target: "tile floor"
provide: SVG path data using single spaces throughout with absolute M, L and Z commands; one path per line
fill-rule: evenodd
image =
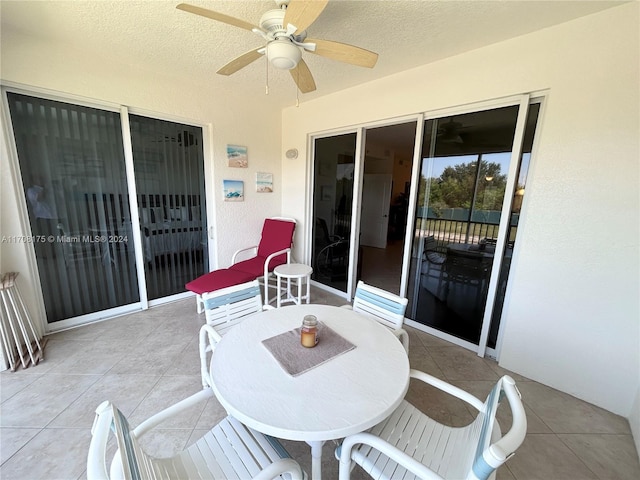
M 154 413 L 200 389 L 197 334 L 204 317 L 196 315 L 194 300 L 183 300 L 145 311 L 52 335 L 45 349 L 45 362 L 23 371 L 0 373 L 0 479 L 5 480 L 72 480 L 85 478 L 86 457 L 95 406 L 109 398 L 127 415 L 134 426 Z M 518 453 L 498 471 L 498 480 L 519 479 L 570 480 L 577 479 L 640 479 L 640 467 L 627 420 L 565 394 L 512 373 L 525 401 L 528 420 L 528 435 Z M 506 372 L 492 361 L 479 358 L 473 353 L 410 328 L 410 359 L 412 367 L 432 374 L 484 398 L 497 378 Z M 144 444 L 151 454 L 169 454 L 197 439 L 226 413 L 213 398 L 183 424 L 155 432 Z M 462 403 L 413 382 L 407 396 L 412 402 L 441 421 L 463 426 L 472 419 L 472 412 Z M 284 441 L 285 447 L 310 472 L 309 448 L 303 443 Z M 325 445 L 324 479 L 337 479 L 337 465 L 329 445 Z M 313 288 L 313 302 L 341 305 L 343 300 Z M 362 472 L 355 470 L 352 478 L 366 478 Z M 502 414 L 503 425 L 510 425 Z

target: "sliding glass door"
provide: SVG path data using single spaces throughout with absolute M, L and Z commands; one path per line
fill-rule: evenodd
M 371 285 L 398 295 L 401 289 L 402 263 L 405 245 L 409 195 L 413 165 L 413 156 L 417 126 L 416 120 L 406 122 L 368 128 L 363 131 L 365 136 L 363 166 L 363 176 L 359 224 L 360 226 L 357 278 Z
M 539 105 L 530 106 L 526 117 L 522 116 L 522 104 L 508 106 L 460 115 L 426 120 L 424 124 L 420 174 L 414 220 L 414 238 L 408 291 L 409 305 L 407 317 L 434 330 L 472 345 L 486 345 L 495 349 L 502 306 L 516 237 L 518 220 Z M 491 324 L 489 339 L 485 338 Z
M 29 216 L 47 318 L 50 323 L 140 301 L 135 265 L 133 239 L 126 227 L 130 222 L 130 214 L 120 117 L 120 113 L 11 93 L 7 95 Z
M 508 277 L 516 241 L 519 219 L 540 105 L 523 95 L 495 106 L 450 116 L 440 116 L 381 127 L 361 127 L 354 133 L 314 139 L 313 214 L 313 279 L 350 297 L 358 279 L 409 298 L 406 317 L 411 325 L 484 354 L 498 346 L 503 302 L 508 290 Z
M 342 292 L 347 292 L 354 185 L 356 141 L 356 132 L 330 137 L 316 139 L 314 143 L 313 229 L 312 258 L 313 273 L 311 279 Z
M 208 270 L 208 260 L 202 128 L 114 111 L 35 97 L 13 92 L 6 92 L 28 213 L 47 321 L 57 329 L 137 308 L 149 301 L 185 293 L 184 284 Z M 131 141 L 132 151 L 125 151 L 124 133 Z M 134 225 L 140 225 L 139 233 L 134 234 Z M 126 163 L 128 156 L 134 165 Z
M 208 271 L 205 195 L 204 188 L 204 164 L 201 128 L 130 114 L 130 122 L 138 207 L 147 290 L 149 301 L 183 292 L 186 283 Z

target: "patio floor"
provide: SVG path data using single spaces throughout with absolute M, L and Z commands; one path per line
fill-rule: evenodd
M 25 370 L 0 373 L 0 478 L 7 480 L 72 480 L 85 478 L 86 459 L 95 407 L 104 400 L 110 399 L 128 416 L 133 426 L 165 407 L 199 390 L 198 331 L 205 318 L 196 314 L 195 300 L 188 299 L 48 336 L 44 362 Z M 514 377 L 522 394 L 528 418 L 528 436 L 517 453 L 497 474 L 498 480 L 517 479 L 640 479 L 640 466 L 627 419 L 503 369 L 493 361 L 477 357 L 474 353 L 414 329 L 407 328 L 410 334 L 410 361 L 412 368 L 422 370 L 484 398 L 500 375 L 508 373 Z M 144 446 L 155 455 L 168 455 L 197 439 L 225 414 L 224 409 L 213 399 L 178 429 L 158 430 L 145 439 Z M 459 401 L 412 382 L 408 396 L 410 401 L 438 420 L 461 426 L 473 420 L 472 411 Z M 283 441 L 288 450 L 310 474 L 310 448 L 302 442 Z M 333 456 L 333 445 L 327 444 L 324 449 L 323 478 L 337 480 L 337 462 Z M 312 302 L 341 305 L 342 299 L 313 288 Z M 509 425 L 507 417 L 499 415 L 504 430 Z M 352 478 L 367 478 L 361 471 L 355 470 Z

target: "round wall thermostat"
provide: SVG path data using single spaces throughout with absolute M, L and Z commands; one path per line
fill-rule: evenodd
M 294 159 L 298 157 L 298 150 L 296 149 L 290 149 L 286 151 L 286 157 L 290 159 Z

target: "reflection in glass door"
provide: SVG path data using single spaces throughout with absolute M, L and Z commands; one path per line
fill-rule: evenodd
M 120 113 L 75 105 L 8 92 L 8 101 L 28 211 L 47 319 L 49 323 L 138 302 L 139 292 L 136 272 L 133 240 L 126 227 L 130 222 L 130 210 L 126 178 Z
M 347 290 L 351 228 L 355 165 L 356 133 L 316 139 L 314 145 L 314 174 L 312 263 L 313 269 L 312 279 L 318 282 L 343 292 Z
M 508 272 L 516 231 L 512 228 L 503 252 L 496 251 L 501 214 L 505 198 L 519 107 L 517 105 L 450 117 L 425 121 L 418 198 L 415 214 L 415 230 L 408 292 L 409 302 L 408 317 L 420 323 L 472 344 L 479 344 L 486 306 L 488 301 L 489 282 L 496 255 L 502 259 L 503 268 Z M 501 279 L 501 285 L 506 285 L 506 272 Z

